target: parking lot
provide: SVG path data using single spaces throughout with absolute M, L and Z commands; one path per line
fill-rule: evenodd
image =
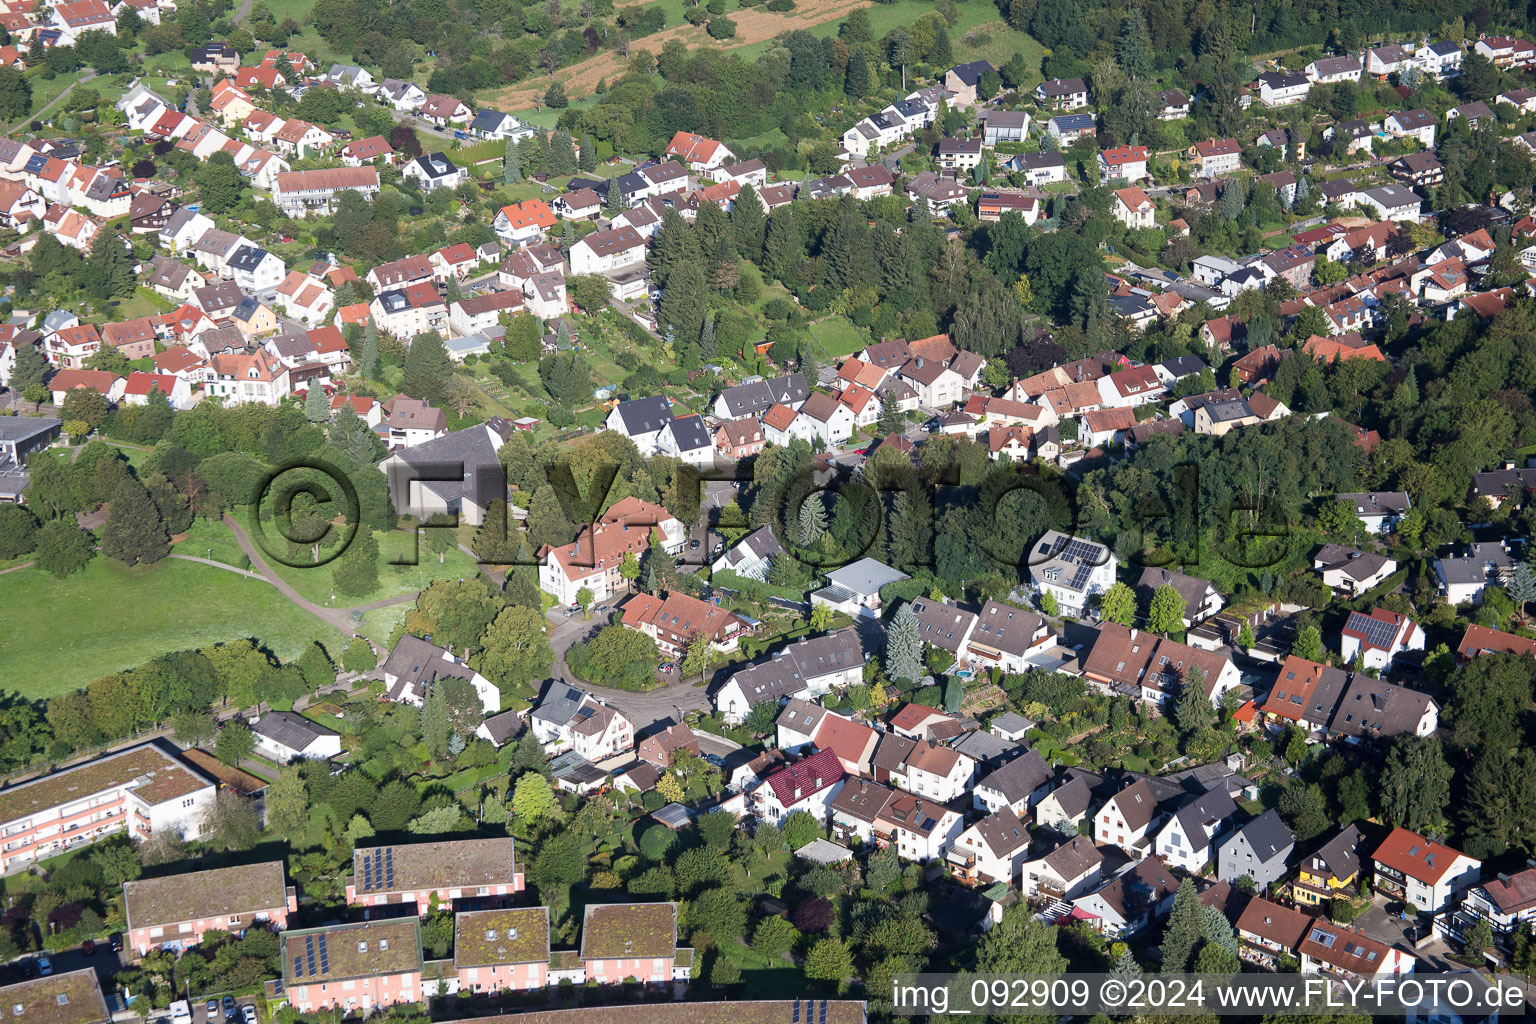
M 192 1016 L 192 1024 L 238 1024 L 247 1019 L 244 1007 L 250 1007 L 250 1014 L 256 1014 L 256 1001 L 254 996 L 246 996 L 236 999 L 230 1004 L 233 1008 L 232 1014 L 227 1012 L 221 998 L 211 999 L 215 1004 L 214 1013 L 208 1014 L 210 997 L 202 997 L 192 1000 L 190 1008 Z M 166 1011 L 156 1011 L 160 1015 L 152 1020 L 152 1024 L 159 1024 L 163 1021 L 169 1024 L 170 1016 Z M 250 1016 L 251 1021 L 258 1018 Z

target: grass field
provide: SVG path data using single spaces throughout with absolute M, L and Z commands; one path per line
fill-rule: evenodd
M 840 359 L 860 350 L 867 346 L 869 340 L 861 330 L 844 316 L 834 315 L 826 319 L 809 325 L 808 330 L 820 348 L 822 357 L 826 359 Z
M 321 606 L 354 607 L 414 592 L 435 580 L 473 577 L 477 570 L 472 558 L 455 548 L 444 553 L 440 563 L 437 555 L 427 549 L 425 535 L 419 538 L 419 551 L 412 552 L 411 535 L 403 529 L 386 534 L 375 534 L 379 544 L 379 587 L 369 594 L 357 596 L 336 595 L 333 602 L 332 570 L 334 563 L 312 568 L 299 568 L 276 564 L 268 557 L 270 567 L 304 597 Z M 393 561 L 402 562 L 415 560 L 417 564 L 389 564 Z
M 7 669 L 5 685 L 29 697 L 43 698 L 81 687 L 102 676 L 131 668 L 163 653 L 253 636 L 281 658 L 295 658 L 309 642 L 317 639 L 336 652 L 345 644 L 340 633 L 286 601 L 271 585 L 203 565 L 171 558 L 149 567 L 127 567 L 98 555 L 81 572 L 61 580 L 35 569 L 23 569 L 3 577 L 8 625 L 0 639 L 0 661 Z

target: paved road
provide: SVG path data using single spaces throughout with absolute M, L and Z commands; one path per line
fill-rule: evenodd
M 688 710 L 710 710 L 706 689 L 696 685 L 696 677 L 683 681 L 673 680 L 657 690 L 641 693 L 598 686 L 582 681 L 569 672 L 563 657 L 573 644 L 591 637 L 608 622 L 608 612 L 596 613 L 589 619 L 583 619 L 580 613 L 568 616 L 561 608 L 552 608 L 547 613 L 550 643 L 557 659 L 551 673 L 558 682 L 589 691 L 626 715 L 638 735 L 648 732 L 658 725 L 680 722 Z

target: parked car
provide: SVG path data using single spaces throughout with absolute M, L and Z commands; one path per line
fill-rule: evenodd
M 94 956 L 96 949 L 96 943 L 90 939 L 86 939 L 81 946 L 81 951 L 84 956 L 89 957 Z
M 251 1004 L 243 1004 L 241 1010 L 242 1024 L 258 1024 L 258 1016 L 255 1006 Z
M 123 937 L 121 933 L 113 933 L 109 938 L 110 948 L 115 952 L 121 952 L 123 949 Z
M 238 1014 L 238 1009 L 233 995 L 224 995 L 222 1001 L 222 1005 L 224 1017 L 226 1021 L 234 1021 Z
M 206 1004 L 205 1011 L 205 1024 L 214 1024 L 218 1020 L 219 1012 L 219 1001 L 216 999 L 209 999 Z
M 38 967 L 39 975 L 43 977 L 49 976 L 53 974 L 53 968 L 50 958 L 43 957 L 38 960 Z
M 189 1003 L 185 1000 L 178 1000 L 171 1003 L 169 1010 L 171 1024 L 191 1024 L 192 1018 Z
M 715 767 L 724 767 L 723 759 L 718 755 L 711 753 L 705 753 L 702 758 Z

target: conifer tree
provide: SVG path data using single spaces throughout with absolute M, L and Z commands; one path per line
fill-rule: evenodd
M 510 137 L 505 144 L 503 180 L 504 184 L 513 184 L 522 181 L 521 160 L 521 155 L 518 142 Z
M 312 382 L 307 391 L 304 406 L 304 413 L 307 420 L 312 423 L 320 423 L 329 419 L 329 401 L 323 388 Z
M 101 535 L 101 550 L 106 555 L 130 565 L 153 563 L 165 557 L 170 551 L 169 534 L 159 512 L 145 487 L 136 478 L 125 476 L 113 492 L 108 516 Z
M 922 640 L 918 623 L 909 601 L 900 607 L 892 618 L 892 623 L 886 638 L 886 672 L 893 679 L 914 683 L 922 674 L 921 653 Z
M 406 353 L 402 391 L 409 396 L 419 398 L 436 404 L 442 401 L 445 386 L 452 373 L 452 364 L 440 333 L 434 330 L 417 336 L 411 343 Z

